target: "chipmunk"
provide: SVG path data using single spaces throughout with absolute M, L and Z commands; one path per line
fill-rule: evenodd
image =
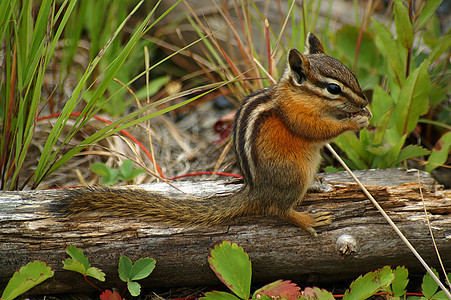
M 229 196 L 215 196 L 203 199 L 178 199 L 138 189 L 110 188 L 83 188 L 68 190 L 68 195 L 63 204 L 63 211 L 71 213 L 82 213 L 88 211 L 98 211 L 122 217 L 131 216 L 151 221 L 168 223 L 176 225 L 209 225 L 218 224 L 239 216 L 260 215 L 275 215 L 302 227 L 312 235 L 316 236 L 315 226 L 328 225 L 331 221 L 331 215 L 327 212 L 312 214 L 296 211 L 293 207 L 301 202 L 311 181 L 316 173 L 321 160 L 320 149 L 329 141 L 346 131 L 362 129 L 368 125 L 371 114 L 367 106 L 368 102 L 352 72 L 338 60 L 326 55 L 319 39 L 313 34 L 309 32 L 306 43 L 306 50 L 304 54 L 295 49 L 290 50 L 288 56 L 288 65 L 281 80 L 276 84 L 258 91 L 244 99 L 236 114 L 233 132 L 233 140 L 237 162 L 244 177 L 244 186 L 237 192 Z

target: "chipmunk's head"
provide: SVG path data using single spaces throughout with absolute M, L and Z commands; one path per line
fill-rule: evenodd
M 305 51 L 303 54 L 295 49 L 290 50 L 288 57 L 288 66 L 282 80 L 287 80 L 293 85 L 298 87 L 304 92 L 318 99 L 327 101 L 327 105 L 331 107 L 330 112 L 331 116 L 339 120 L 366 117 L 366 125 L 361 128 L 368 126 L 368 120 L 372 116 L 367 106 L 368 102 L 354 74 L 344 65 L 340 61 L 325 54 L 323 46 L 319 39 L 313 34 L 309 32 L 306 42 Z

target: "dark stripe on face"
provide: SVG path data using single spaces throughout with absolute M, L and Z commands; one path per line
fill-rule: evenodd
M 355 75 L 351 71 L 351 70 L 338 60 L 329 56 L 325 55 L 321 56 L 309 57 L 311 64 L 315 71 L 325 77 L 333 79 L 341 83 L 352 91 L 357 95 L 362 98 L 364 97 L 357 79 Z
M 324 94 L 319 94 L 318 92 L 313 90 L 309 90 L 309 91 L 318 95 L 318 96 L 325 97 L 327 98 L 328 92 L 327 90 L 328 82 L 318 81 L 311 81 L 312 84 L 319 88 L 324 90 Z M 340 94 L 337 94 L 338 98 L 328 98 L 328 100 L 333 101 L 341 100 L 341 98 L 345 98 L 348 101 L 352 103 L 356 103 L 356 99 L 354 98 L 343 90 L 342 90 Z M 366 99 L 362 92 L 356 92 L 352 90 L 350 91 L 354 92 L 358 97 L 365 99 Z M 334 78 L 330 77 L 329 77 L 341 83 L 345 86 L 342 82 Z M 308 86 L 304 86 L 305 89 L 308 89 Z

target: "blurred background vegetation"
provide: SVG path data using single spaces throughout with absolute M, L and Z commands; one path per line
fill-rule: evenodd
M 450 82 L 451 34 L 450 1 L 376 1 L 341 0 L 337 1 L 258 1 L 254 0 L 162 1 L 88 1 L 13 0 L 0 2 L 0 110 L 1 126 L 0 161 L 1 189 L 12 190 L 73 186 L 104 183 L 143 183 L 195 172 L 216 171 L 238 173 L 230 146 L 230 133 L 234 111 L 247 94 L 276 82 L 285 69 L 286 51 L 294 47 L 303 51 L 305 37 L 310 30 L 320 37 L 328 54 L 339 59 L 355 72 L 370 101 L 373 115 L 370 126 L 359 133 L 346 133 L 335 140 L 335 146 L 353 169 L 398 167 L 419 168 L 432 172 L 442 183 L 450 184 L 449 152 L 451 144 Z M 324 151 L 324 171 L 335 171 L 339 165 Z

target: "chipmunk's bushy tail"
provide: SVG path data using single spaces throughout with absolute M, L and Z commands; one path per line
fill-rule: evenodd
M 90 212 L 105 215 L 140 218 L 150 222 L 159 222 L 176 225 L 212 225 L 222 223 L 232 218 L 248 214 L 238 193 L 226 196 L 217 196 L 206 198 L 185 197 L 181 198 L 170 197 L 157 193 L 139 189 L 115 187 L 113 188 L 98 187 L 94 188 L 80 188 L 67 190 L 67 196 L 56 209 L 65 214 L 74 215 Z

